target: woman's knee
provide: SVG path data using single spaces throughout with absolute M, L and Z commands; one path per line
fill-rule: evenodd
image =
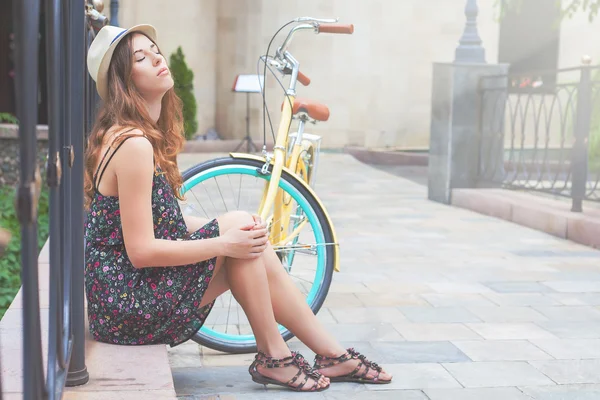
M 248 225 L 254 223 L 254 218 L 250 213 L 243 211 L 231 211 L 217 218 L 221 234 L 232 228 L 237 227 Z

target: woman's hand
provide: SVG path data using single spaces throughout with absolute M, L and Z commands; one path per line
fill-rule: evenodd
M 268 232 L 264 224 L 258 225 L 256 223 L 227 230 L 221 237 L 224 242 L 224 255 L 229 257 L 243 259 L 251 259 L 258 258 L 266 248 L 268 243 Z
M 252 215 L 255 223 L 255 225 L 253 229 L 266 229 L 267 227 L 267 225 L 262 219 L 259 215 L 255 214 Z

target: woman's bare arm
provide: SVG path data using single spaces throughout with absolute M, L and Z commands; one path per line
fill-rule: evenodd
M 184 219 L 186 224 L 187 230 L 190 234 L 198 230 L 210 222 L 210 220 L 206 218 L 196 217 L 197 216 L 184 215 Z
M 168 266 L 184 265 L 224 255 L 223 241 L 219 238 L 193 241 L 178 241 L 155 239 L 153 227 L 152 202 L 152 182 L 154 173 L 153 154 L 152 144 L 145 138 L 141 136 L 137 138 L 131 138 L 124 143 L 111 162 L 111 168 L 116 174 L 121 217 L 124 239 L 127 252 L 133 265 L 137 267 Z

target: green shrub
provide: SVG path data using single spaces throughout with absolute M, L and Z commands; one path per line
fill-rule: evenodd
M 0 258 L 0 319 L 2 317 L 18 291 L 21 284 L 20 274 L 21 264 L 21 259 L 20 252 L 21 248 L 20 237 L 20 225 L 16 213 L 14 205 L 15 191 L 13 187 L 3 185 L 0 189 L 0 227 L 9 231 L 12 237 L 5 252 Z M 48 214 L 49 197 L 46 186 L 44 186 L 40 197 L 38 215 L 38 251 L 42 248 L 48 236 L 49 223 Z
M 18 124 L 18 121 L 16 117 L 10 113 L 0 112 L 0 123 L 6 122 L 12 124 Z
M 176 94 L 180 97 L 183 103 L 183 113 L 185 137 L 191 139 L 198 129 L 198 123 L 196 118 L 197 112 L 197 105 L 193 90 L 193 79 L 194 75 L 191 69 L 189 69 L 185 61 L 185 58 L 181 47 L 178 47 L 177 51 L 170 55 L 170 68 L 172 76 L 174 80 L 174 86 Z

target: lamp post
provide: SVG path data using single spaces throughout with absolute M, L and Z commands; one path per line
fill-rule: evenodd
M 465 11 L 466 19 L 467 19 L 464 31 L 455 52 L 455 63 L 485 63 L 485 49 L 483 48 L 481 39 L 478 33 L 477 24 L 478 7 L 476 0 L 467 0 Z
M 110 24 L 114 26 L 119 26 L 118 15 L 119 4 L 119 0 L 111 0 L 110 5 Z

